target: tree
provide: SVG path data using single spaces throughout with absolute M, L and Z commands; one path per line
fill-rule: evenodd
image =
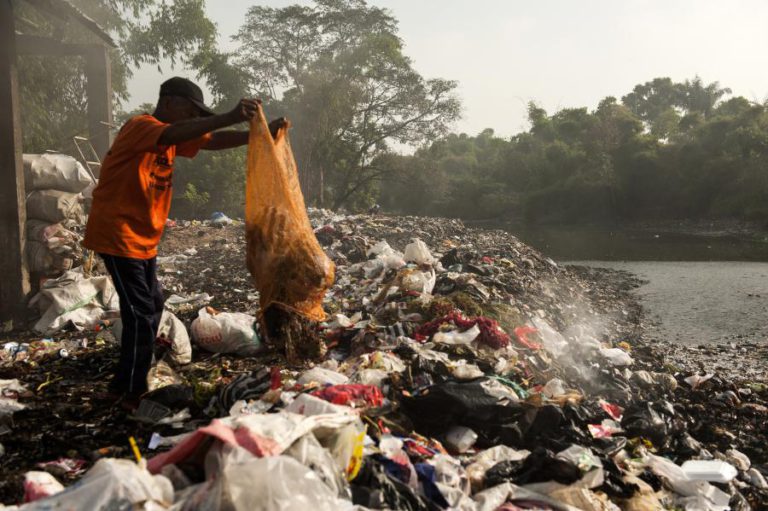
M 425 79 L 414 70 L 410 60 L 403 53 L 402 41 L 397 37 L 397 21 L 385 10 L 370 6 L 363 0 L 316 0 L 312 6 L 290 6 L 283 8 L 252 7 L 236 38 L 240 44 L 236 62 L 248 73 L 249 90 L 268 99 L 267 108 L 289 117 L 295 125 L 294 148 L 301 172 L 302 186 L 309 203 L 324 203 L 324 192 L 329 192 L 332 208 L 348 206 L 367 194 L 370 202 L 373 190 L 386 171 L 377 162 L 391 151 L 391 144 L 419 145 L 445 134 L 451 122 L 458 117 L 460 106 L 453 93 L 456 83 L 440 79 Z
M 678 85 L 680 101 L 680 105 L 689 113 L 700 113 L 705 118 L 709 118 L 713 112 L 717 103 L 726 95 L 731 93 L 731 89 L 727 88 L 721 88 L 718 82 L 713 82 L 707 85 L 704 84 L 700 77 L 696 76 L 693 80 L 687 80 L 682 84 Z
M 215 26 L 204 14 L 204 0 L 71 0 L 74 5 L 97 22 L 117 41 L 119 47 L 112 52 L 112 79 L 115 98 L 118 102 L 127 99 L 129 92 L 126 87 L 127 79 L 139 65 L 158 65 L 163 58 L 189 65 L 205 63 L 198 56 L 215 48 Z M 48 149 L 72 151 L 72 136 L 86 132 L 87 123 L 84 114 L 86 102 L 84 73 L 82 60 L 76 57 L 62 58 L 26 56 L 18 62 L 21 98 L 22 122 L 25 151 L 38 152 Z M 17 2 L 15 10 L 18 25 L 26 34 L 52 36 L 66 43 L 97 43 L 95 36 L 79 27 L 48 15 L 22 2 Z

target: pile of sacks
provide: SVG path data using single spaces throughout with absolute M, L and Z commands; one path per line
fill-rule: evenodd
M 47 276 L 57 276 L 73 267 L 74 263 L 82 258 L 81 237 L 80 232 L 85 221 L 84 201 L 95 186 L 95 182 L 80 162 L 73 157 L 61 154 L 46 153 L 41 155 L 23 154 L 27 196 L 26 200 L 27 216 L 27 243 L 26 256 L 30 272 L 37 273 Z

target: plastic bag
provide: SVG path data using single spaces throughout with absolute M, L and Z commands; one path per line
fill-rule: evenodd
M 198 346 L 210 352 L 235 354 L 242 356 L 251 356 L 257 353 L 262 345 L 253 325 L 255 317 L 242 313 L 228 313 L 224 312 L 216 314 L 212 308 L 207 307 L 200 309 L 197 318 L 193 321 L 191 326 L 192 336 Z
M 630 355 L 625 351 L 619 348 L 608 348 L 606 349 L 600 349 L 599 353 L 609 361 L 612 365 L 621 367 L 630 365 L 634 362 Z
M 420 265 L 423 264 L 433 264 L 436 260 L 429 251 L 429 249 L 425 243 L 419 239 L 414 238 L 412 242 L 406 246 L 404 256 L 405 261 L 409 262 L 413 262 Z
M 319 367 L 315 367 L 307 371 L 306 371 L 299 376 L 297 383 L 301 385 L 305 385 L 314 382 L 324 385 L 336 385 L 348 383 L 349 378 L 345 375 L 332 370 Z
M 322 479 L 319 475 L 292 457 L 284 456 L 254 458 L 244 463 L 228 466 L 223 470 L 222 483 L 225 488 L 224 494 L 229 496 L 233 505 L 232 509 L 239 511 L 304 511 L 308 509 L 315 511 L 336 511 L 343 508 L 344 504 Z
M 183 323 L 174 314 L 165 309 L 162 314 L 157 334 L 157 338 L 164 338 L 169 340 L 171 345 L 170 357 L 175 363 L 183 365 L 191 362 L 192 356 L 192 349 L 189 335 Z M 117 340 L 121 340 L 122 330 L 122 320 L 116 319 L 112 328 L 112 333 Z
M 80 203 L 78 194 L 55 190 L 37 190 L 29 194 L 26 201 L 27 210 L 27 214 L 29 218 L 55 223 L 70 219 L 80 222 L 84 220 L 84 216 L 83 209 Z
M 25 175 L 25 185 L 27 190 L 53 189 L 68 192 L 79 193 L 92 183 L 92 179 L 81 163 L 71 156 L 60 154 L 44 154 L 40 155 L 27 154 L 23 156 Z
M 25 511 L 40 511 L 54 509 L 134 509 L 138 510 L 163 509 L 169 506 L 173 501 L 173 487 L 168 479 L 160 475 L 153 476 L 134 462 L 128 460 L 104 458 L 98 461 L 83 477 L 78 483 L 51 497 L 35 501 L 23 507 Z
M 470 345 L 480 334 L 480 327 L 476 324 L 462 333 L 456 330 L 445 332 L 437 332 L 433 337 L 433 342 L 438 343 L 454 345 Z
M 322 304 L 325 293 L 334 281 L 334 265 L 323 251 L 316 238 L 308 217 L 298 179 L 297 169 L 288 138 L 287 126 L 280 129 L 273 140 L 263 113 L 260 108 L 259 113 L 251 120 L 246 187 L 246 213 L 247 265 L 260 294 L 261 312 L 266 311 L 271 305 L 276 304 L 312 320 L 321 321 L 326 317 Z
M 24 502 L 29 503 L 40 499 L 49 497 L 64 490 L 64 486 L 52 475 L 47 472 L 35 471 L 30 471 L 25 474 L 24 479 Z

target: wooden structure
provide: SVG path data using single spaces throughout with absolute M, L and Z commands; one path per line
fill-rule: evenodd
M 102 44 L 67 44 L 52 38 L 22 34 L 16 31 L 12 0 L 0 0 L 0 113 L 0 213 L 0 242 L 3 252 L 0 262 L 0 326 L 9 325 L 8 321 L 24 319 L 26 312 L 26 303 L 30 289 L 29 277 L 24 253 L 26 242 L 26 214 L 24 174 L 22 160 L 22 143 L 21 118 L 17 72 L 17 58 L 21 55 L 82 56 L 86 63 L 87 94 L 89 137 L 99 156 L 103 157 L 111 145 L 109 126 L 112 122 L 112 94 L 109 49 L 115 47 L 114 41 L 97 24 L 65 0 L 25 0 L 44 14 L 75 22 L 97 36 Z

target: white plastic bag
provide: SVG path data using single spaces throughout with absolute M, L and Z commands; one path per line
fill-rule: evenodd
M 432 341 L 436 343 L 455 345 L 470 345 L 481 333 L 479 326 L 476 324 L 462 333 L 456 330 L 445 332 L 440 331 L 434 334 Z
M 230 496 L 234 511 L 304 511 L 308 509 L 315 511 L 337 511 L 343 505 L 335 494 L 316 473 L 293 458 L 283 455 L 263 458 L 254 458 L 241 464 L 227 466 L 223 471 L 222 482 L 225 488 L 224 494 Z
M 80 203 L 78 194 L 55 190 L 37 190 L 32 192 L 28 195 L 26 200 L 27 214 L 28 218 L 36 219 L 54 223 L 69 219 L 81 222 L 84 218 L 83 208 Z
M 51 189 L 74 193 L 79 193 L 92 183 L 92 179 L 83 165 L 71 156 L 60 154 L 45 154 L 39 155 L 25 154 L 23 157 L 25 173 L 25 185 L 27 190 Z
M 436 283 L 436 272 L 431 268 L 427 273 L 419 270 L 405 269 L 401 271 L 400 278 L 400 286 L 406 291 L 411 291 L 420 293 L 431 294 Z
M 65 490 L 50 497 L 23 506 L 25 511 L 41 511 L 54 509 L 69 510 L 80 510 L 91 509 L 95 510 L 118 509 L 146 510 L 165 509 L 173 503 L 173 488 L 169 480 L 161 475 L 154 476 L 130 460 L 105 458 L 100 460 L 85 474 L 81 480 Z
M 349 378 L 345 375 L 335 371 L 321 367 L 315 367 L 299 375 L 297 382 L 298 384 L 303 385 L 315 382 L 319 383 L 322 385 L 336 385 L 348 383 Z
M 404 256 L 405 262 L 413 262 L 420 265 L 423 264 L 433 264 L 436 260 L 429 251 L 429 249 L 425 243 L 419 239 L 414 238 L 412 242 L 406 246 Z
M 40 471 L 31 471 L 24 474 L 24 502 L 33 502 L 40 499 L 49 497 L 58 493 L 64 490 L 64 486 L 49 473 Z
M 167 310 L 164 310 L 161 317 L 160 323 L 158 328 L 157 337 L 163 337 L 170 340 L 171 344 L 171 348 L 170 357 L 175 363 L 183 365 L 191 362 L 192 356 L 192 349 L 189 335 L 183 323 L 174 314 Z M 116 319 L 113 324 L 112 329 L 112 335 L 120 342 L 123 326 L 121 319 Z
M 211 308 L 202 308 L 191 326 L 192 336 L 198 346 L 208 351 L 219 353 L 225 353 L 243 356 L 250 356 L 256 354 L 261 347 L 261 342 L 253 327 L 255 317 L 242 313 L 228 313 L 224 312 L 216 314 Z
M 625 351 L 619 348 L 604 348 L 599 350 L 599 353 L 604 357 L 614 366 L 618 367 L 632 365 L 634 361 L 629 354 Z

